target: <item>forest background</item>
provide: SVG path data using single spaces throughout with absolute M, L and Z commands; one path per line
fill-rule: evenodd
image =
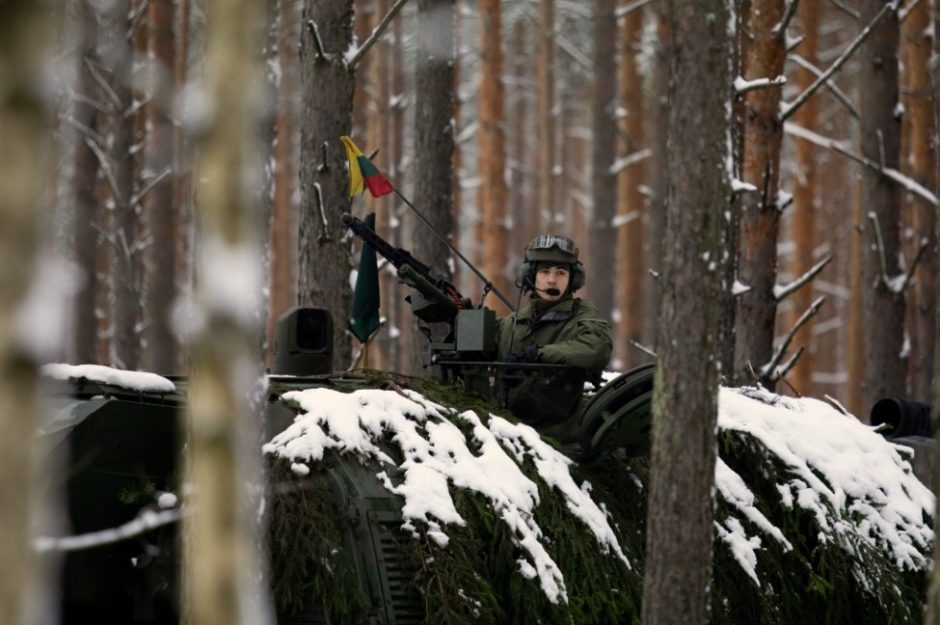
M 421 213 L 509 294 L 525 241 L 545 230 L 571 235 L 580 243 L 588 275 L 585 293 L 616 326 L 614 367 L 625 369 L 660 354 L 654 418 L 649 544 L 685 548 L 675 537 L 694 533 L 703 566 L 684 567 L 700 577 L 674 586 L 680 599 L 706 593 L 718 366 L 725 384 L 762 383 L 788 393 L 832 397 L 864 420 L 866 407 L 879 396 L 937 399 L 936 106 L 936 3 L 871 0 L 756 0 L 734 4 L 709 0 L 563 2 L 283 0 L 80 0 L 63 4 L 13 0 L 0 6 L 1 126 L 5 198 L 0 292 L 0 394 L 2 493 L 30 491 L 28 440 L 34 435 L 36 361 L 55 359 L 174 374 L 199 371 L 190 390 L 190 477 L 205 499 L 192 519 L 191 583 L 224 583 L 202 564 L 247 575 L 258 569 L 249 551 L 234 553 L 217 528 L 250 534 L 250 513 L 235 514 L 250 463 L 236 462 L 237 427 L 253 421 L 245 395 L 257 380 L 259 355 L 271 361 L 273 322 L 292 304 L 328 307 L 341 329 L 349 315 L 355 244 L 339 227 L 339 215 L 350 209 L 342 135 L 350 134 Z M 352 213 L 377 212 L 378 232 L 454 278 L 464 293 L 477 299 L 482 287 L 393 195 L 352 202 Z M 385 325 L 374 340 L 369 366 L 417 373 L 420 337 L 390 271 L 382 271 Z M 0 517 L 0 560 L 27 561 L 27 515 L 11 505 Z M 200 622 L 236 622 L 234 604 L 193 589 L 206 602 L 192 607 Z M 0 609 L 19 608 L 20 566 L 0 573 Z M 667 506 L 671 484 L 694 491 L 695 524 Z M 353 340 L 337 332 L 335 367 L 354 362 Z M 686 615 L 667 595 L 643 608 Z M 650 565 L 647 580 L 668 580 L 669 571 Z M 657 556 L 651 547 L 650 562 L 671 566 L 683 559 Z M 38 257 L 36 275 L 15 268 Z M 704 600 L 690 622 L 705 622 Z M 693 431 L 700 449 L 681 446 Z

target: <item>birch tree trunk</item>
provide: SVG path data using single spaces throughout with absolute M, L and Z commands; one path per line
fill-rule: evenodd
M 905 116 L 910 126 L 909 143 L 905 150 L 906 156 L 902 162 L 902 171 L 927 189 L 936 188 L 936 127 L 931 102 L 929 63 L 932 47 L 930 24 L 930 3 L 922 1 L 912 7 L 902 27 L 902 43 L 904 50 Z M 937 208 L 921 198 L 915 196 L 910 198 L 914 239 L 911 246 L 911 259 L 923 240 L 927 245 L 915 273 L 915 280 L 907 295 L 910 321 L 908 330 L 911 349 L 909 364 L 909 385 L 911 398 L 929 402 L 931 381 L 934 375 L 933 351 L 935 338 L 935 310 L 937 303 L 937 257 L 935 229 Z
M 93 75 L 97 63 L 98 13 L 89 0 L 81 0 L 76 4 L 81 54 L 77 60 L 76 99 L 74 106 L 74 119 L 78 128 L 78 143 L 76 147 L 72 185 L 74 196 L 74 221 L 73 258 L 82 273 L 82 281 L 76 292 L 74 306 L 73 348 L 69 358 L 76 363 L 100 363 L 98 356 L 98 324 L 95 313 L 98 302 L 97 254 L 99 235 L 100 200 L 98 190 L 99 162 L 94 151 L 104 152 L 103 140 L 99 132 L 97 103 L 102 99 Z
M 618 245 L 620 256 L 615 284 L 618 296 L 617 309 L 620 315 L 615 349 L 624 368 L 628 369 L 650 360 L 629 343 L 633 341 L 644 344 L 644 299 L 651 296 L 645 289 L 647 270 L 645 249 L 648 243 L 646 239 L 647 202 L 640 188 L 646 184 L 646 161 L 640 161 L 625 168 L 619 175 L 619 198 L 617 203 L 620 222 L 618 229 Z M 633 10 L 624 17 L 622 34 L 621 75 L 621 102 L 626 114 L 623 124 L 625 135 L 623 157 L 628 156 L 646 148 L 644 125 L 647 121 L 644 102 L 643 81 L 638 71 L 638 56 L 640 52 L 644 13 L 641 7 Z
M 724 239 L 724 216 L 730 196 L 729 147 L 730 120 L 727 115 L 727 92 L 715 86 L 731 84 L 729 6 L 724 0 L 670 0 L 669 13 L 672 18 L 668 174 L 669 190 L 657 366 L 653 402 L 653 420 L 642 622 L 659 625 L 703 625 L 708 622 L 709 589 L 712 579 L 713 509 L 718 383 L 717 346 Z
M 796 173 L 794 182 L 792 223 L 795 248 L 791 266 L 794 280 L 803 275 L 815 264 L 816 235 L 815 148 L 809 141 L 797 138 L 795 147 L 796 157 Z M 814 396 L 811 375 L 814 369 L 815 351 L 813 329 L 815 321 L 811 319 L 794 336 L 794 346 L 805 348 L 799 360 L 789 374 L 788 381 L 800 394 Z M 802 0 L 797 8 L 803 40 L 798 49 L 799 54 L 809 63 L 818 68 L 817 50 L 818 16 L 818 0 Z M 787 330 L 795 325 L 800 317 L 812 304 L 814 298 L 813 287 L 808 284 L 793 294 L 792 307 L 786 321 Z M 816 133 L 819 96 L 809 98 L 795 114 L 794 123 Z M 815 80 L 815 74 L 801 65 L 796 70 L 795 80 L 798 92 L 804 92 Z
M 42 157 L 46 127 L 42 98 L 44 40 L 47 34 L 44 23 L 46 4 L 35 0 L 11 0 L 0 4 L 0 137 L 0 170 L 4 175 L 4 191 L 0 199 L 0 391 L 0 492 L 6 505 L 0 506 L 0 616 L 0 622 L 12 625 L 25 625 L 32 622 L 29 606 L 30 594 L 36 590 L 37 561 L 31 543 L 31 519 L 38 469 L 33 447 L 38 420 L 36 389 L 36 354 L 30 352 L 22 334 L 22 304 L 34 278 L 37 233 L 40 223 L 45 168 Z
M 252 92 L 262 87 L 261 64 L 262 4 L 251 0 L 211 0 L 208 7 L 206 69 L 209 118 L 199 130 L 201 238 L 198 267 L 200 281 L 195 294 L 197 315 L 191 343 L 193 371 L 189 395 L 190 447 L 187 481 L 193 486 L 193 514 L 184 521 L 186 613 L 192 623 L 228 625 L 260 622 L 256 599 L 260 559 L 257 548 L 256 508 L 244 485 L 257 477 L 260 442 L 250 389 L 258 383 L 257 321 L 259 312 L 262 265 L 253 236 L 257 229 L 249 205 L 258 198 L 252 187 L 261 174 L 247 180 L 246 171 L 259 168 L 260 159 L 252 160 L 258 146 L 249 139 L 253 127 Z
M 334 345 L 334 366 L 341 369 L 349 365 L 351 354 L 349 335 L 343 332 L 350 315 L 351 297 L 349 274 L 352 265 L 349 246 L 340 223 L 340 215 L 350 209 L 346 156 L 340 138 L 351 130 L 356 68 L 350 68 L 343 57 L 352 45 L 353 0 L 304 0 L 300 53 L 301 65 L 301 140 L 300 165 L 301 205 L 299 219 L 298 300 L 301 305 L 327 308 L 332 314 L 337 330 Z M 311 22 L 318 34 L 314 36 Z
M 763 375 L 759 369 L 771 361 L 777 301 L 774 292 L 777 273 L 777 243 L 780 214 L 778 199 L 781 148 L 783 125 L 780 118 L 781 87 L 770 86 L 749 91 L 746 95 L 743 166 L 742 171 L 743 181 L 758 189 L 741 196 L 741 235 L 738 264 L 738 279 L 750 289 L 738 296 L 735 323 L 735 378 L 738 383 L 754 383 L 754 373 L 769 385 L 769 375 Z M 785 1 L 781 0 L 755 0 L 751 6 L 745 30 L 750 42 L 745 51 L 744 76 L 746 80 L 773 79 L 782 75 L 785 58 L 785 34 L 774 30 L 784 16 Z
M 869 168 L 862 168 L 862 196 L 866 209 L 866 234 L 862 253 L 863 277 L 863 304 L 868 320 L 866 324 L 866 389 L 870 400 L 906 395 L 906 364 L 902 356 L 905 310 L 904 294 L 892 289 L 883 276 L 894 277 L 900 273 L 900 190 L 894 182 Z M 889 11 L 874 28 L 871 35 L 861 47 L 859 78 L 862 156 L 887 168 L 899 169 L 900 121 L 896 114 L 898 99 L 898 62 L 899 28 L 897 14 Z M 859 24 L 868 24 L 883 5 L 882 0 L 862 0 L 859 5 L 861 17 Z M 879 252 L 876 241 L 879 235 L 883 244 L 883 253 Z
M 417 0 L 417 52 L 415 60 L 415 168 L 414 205 L 439 233 L 451 239 L 454 230 L 452 194 L 454 175 L 453 163 L 454 147 L 453 125 L 451 118 L 455 99 L 454 0 Z M 413 234 L 415 255 L 447 278 L 451 278 L 450 266 L 451 252 L 424 224 L 419 224 Z M 427 339 L 419 335 L 415 350 L 418 355 L 426 348 Z M 506 240 L 504 235 L 503 243 L 505 255 Z
M 504 108 L 504 94 L 502 78 L 501 20 L 499 0 L 482 0 L 479 4 L 482 37 L 481 48 L 481 76 L 479 92 L 480 128 L 478 135 L 480 188 L 478 200 L 483 220 L 483 272 L 499 291 L 504 294 L 509 293 L 511 284 L 508 274 L 508 233 L 506 225 L 506 202 Z M 491 298 L 486 302 L 500 316 L 510 311 L 496 298 Z
M 617 153 L 617 129 L 614 116 L 616 109 L 616 57 L 617 22 L 614 13 L 617 0 L 595 0 L 593 15 L 593 41 L 594 86 L 591 107 L 592 126 L 591 183 L 592 209 L 588 242 L 590 275 L 592 300 L 603 318 L 611 320 L 616 300 L 617 232 L 612 223 L 616 210 L 617 177 L 609 172 Z

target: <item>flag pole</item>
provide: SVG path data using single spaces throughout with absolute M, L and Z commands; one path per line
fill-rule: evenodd
M 509 310 L 514 312 L 515 309 L 512 304 L 493 284 L 485 275 L 481 272 L 449 241 L 447 237 L 440 233 L 424 216 L 397 188 L 393 186 L 394 192 L 407 206 L 411 208 L 414 212 L 448 248 L 462 260 L 484 283 L 484 298 L 487 291 L 492 291 L 498 298 Z

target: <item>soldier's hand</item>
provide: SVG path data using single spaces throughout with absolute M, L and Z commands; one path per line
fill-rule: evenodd
M 510 363 L 534 363 L 539 361 L 539 348 L 536 344 L 523 351 L 510 354 L 505 358 L 505 362 Z

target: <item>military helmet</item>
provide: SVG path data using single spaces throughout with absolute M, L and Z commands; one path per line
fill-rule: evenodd
M 568 289 L 571 293 L 583 287 L 586 279 L 584 269 L 578 258 L 579 250 L 571 238 L 559 235 L 549 234 L 543 234 L 536 237 L 526 245 L 523 264 L 521 270 L 522 284 L 534 285 L 538 264 L 547 263 L 562 265 L 570 267 L 571 275 Z

